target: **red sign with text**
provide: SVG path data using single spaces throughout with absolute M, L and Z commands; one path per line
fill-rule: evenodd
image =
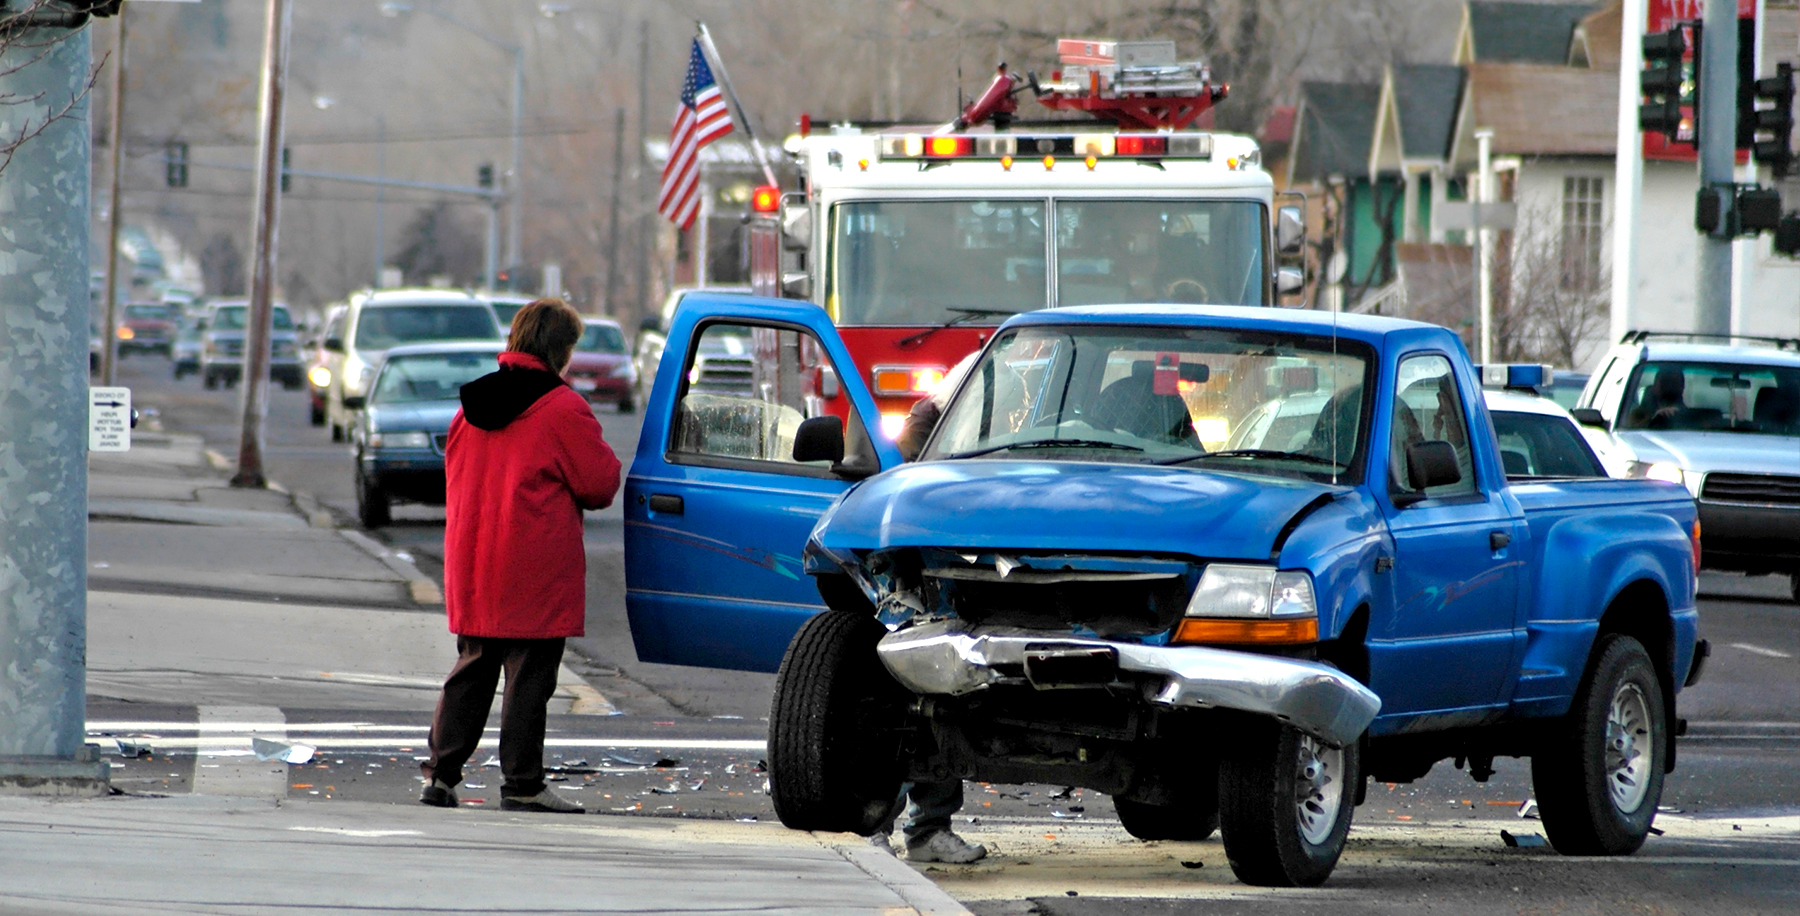
M 1648 0 L 1645 34 L 1664 32 L 1680 23 L 1702 20 L 1705 5 L 1704 0 Z M 1671 142 L 1663 134 L 1646 132 L 1642 136 L 1643 158 L 1652 160 L 1693 162 L 1697 160 L 1696 146 L 1682 142 Z M 1754 19 L 1757 4 L 1755 0 L 1737 0 L 1737 11 L 1739 19 Z M 1748 152 L 1739 150 L 1737 157 L 1739 164 L 1748 161 Z M 1691 107 L 1683 106 L 1684 117 L 1691 120 L 1693 113 Z M 1692 61 L 1691 54 L 1683 59 Z

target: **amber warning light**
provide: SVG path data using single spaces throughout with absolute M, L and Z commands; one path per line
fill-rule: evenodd
M 759 213 L 774 213 L 779 209 L 780 197 L 780 192 L 777 187 L 770 185 L 756 187 L 752 193 L 751 200 L 752 209 Z

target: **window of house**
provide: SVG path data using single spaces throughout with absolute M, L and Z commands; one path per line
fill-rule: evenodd
M 1603 231 L 1604 179 L 1599 177 L 1583 177 L 1569 176 L 1564 178 L 1562 225 L 1561 287 L 1568 291 L 1589 292 L 1598 290 L 1601 284 L 1603 264 Z

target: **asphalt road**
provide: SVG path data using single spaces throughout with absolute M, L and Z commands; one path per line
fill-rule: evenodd
M 957 828 L 995 850 L 989 861 L 966 867 L 930 867 L 927 873 L 980 914 L 1347 913 L 1720 913 L 1800 911 L 1800 782 L 1794 766 L 1800 735 L 1800 609 L 1786 600 L 1784 581 L 1707 575 L 1702 582 L 1702 631 L 1715 649 L 1703 683 L 1682 694 L 1682 713 L 1692 725 L 1664 795 L 1663 830 L 1639 855 L 1621 860 L 1566 859 L 1543 849 L 1507 848 L 1499 833 L 1541 833 L 1538 823 L 1517 813 L 1531 794 L 1526 762 L 1502 759 L 1492 780 L 1479 785 L 1445 762 L 1416 784 L 1375 786 L 1359 811 L 1345 862 L 1324 890 L 1276 892 L 1249 889 L 1232 880 L 1219 843 L 1139 843 L 1124 836 L 1105 796 L 1041 786 L 972 785 Z M 637 663 L 624 621 L 620 514 L 616 507 L 588 517 L 589 635 L 575 642 L 571 667 L 618 708 L 622 716 L 554 716 L 546 748 L 566 787 L 597 812 L 640 816 L 772 819 L 760 764 L 771 677 Z M 292 769 L 288 792 L 295 796 L 411 803 L 418 789 L 412 760 L 422 752 L 432 686 L 387 710 L 279 708 L 288 739 L 318 747 L 318 758 Z M 131 702 L 95 697 L 89 719 L 101 731 L 142 737 L 151 756 L 116 760 L 119 785 L 145 792 L 186 792 L 218 762 L 196 741 L 201 705 Z M 353 513 L 349 452 L 308 423 L 305 393 L 272 391 L 266 450 L 269 476 L 292 490 L 311 492 L 347 524 Z M 135 356 L 121 363 L 120 378 L 169 430 L 197 433 L 227 456 L 236 453 L 237 391 L 204 391 L 196 379 L 173 382 L 166 359 Z M 442 509 L 397 506 L 395 524 L 374 534 L 435 576 L 442 548 Z M 638 421 L 603 407 L 597 412 L 609 440 L 627 463 L 636 445 Z M 472 773 L 464 800 L 492 806 L 499 782 Z

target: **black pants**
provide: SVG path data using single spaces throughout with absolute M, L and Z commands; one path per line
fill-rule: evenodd
M 445 681 L 429 734 L 431 756 L 420 768 L 427 783 L 436 778 L 453 787 L 462 781 L 464 765 L 478 749 L 502 669 L 506 674 L 498 750 L 503 778 L 502 797 L 527 797 L 539 794 L 545 788 L 543 756 L 548 701 L 554 693 L 564 651 L 564 639 L 504 639 L 457 636 L 459 657 Z

